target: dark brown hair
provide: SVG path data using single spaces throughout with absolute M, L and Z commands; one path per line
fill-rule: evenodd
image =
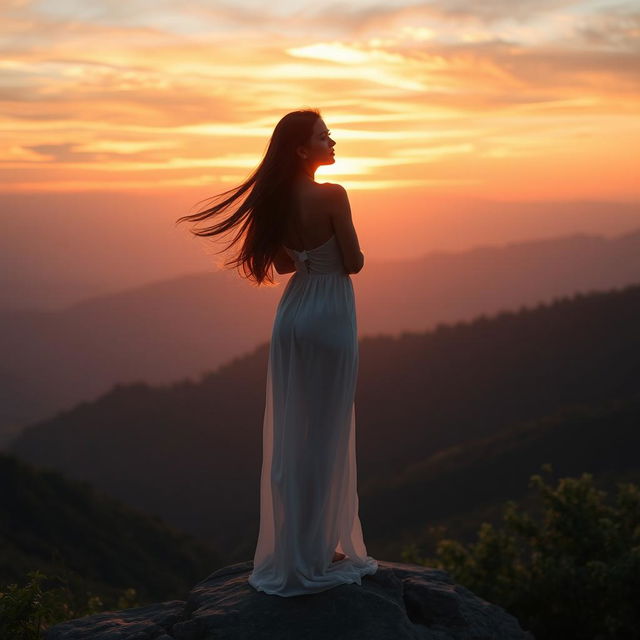
M 265 281 L 273 284 L 273 260 L 281 245 L 292 214 L 292 187 L 301 166 L 301 160 L 296 153 L 296 148 L 307 143 L 312 134 L 314 125 L 321 115 L 318 109 L 304 109 L 286 114 L 276 125 L 262 161 L 245 182 L 236 187 L 204 200 L 211 200 L 232 194 L 223 201 L 200 212 L 179 218 L 176 222 L 189 221 L 198 222 L 219 214 L 248 192 L 245 198 L 234 213 L 218 223 L 203 229 L 190 229 L 193 234 L 199 236 L 215 236 L 236 227 L 240 227 L 234 238 L 223 251 L 237 243 L 243 237 L 242 247 L 236 257 L 224 263 L 226 265 L 242 266 L 244 276 L 260 285 Z

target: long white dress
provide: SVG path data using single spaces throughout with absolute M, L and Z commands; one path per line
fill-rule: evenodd
M 378 562 L 367 554 L 358 509 L 354 401 L 359 361 L 355 299 L 351 278 L 344 268 L 335 233 L 328 241 L 313 249 L 302 251 L 284 248 L 294 261 L 296 270 L 287 283 L 277 308 L 270 345 L 263 430 L 263 454 L 260 494 L 260 528 L 249 583 L 258 591 L 281 596 L 292 596 L 320 592 L 343 584 L 356 583 L 361 586 L 363 576 L 377 572 Z M 335 550 L 346 555 L 345 559 L 332 563 Z

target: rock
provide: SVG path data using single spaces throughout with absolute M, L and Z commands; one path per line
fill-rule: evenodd
M 248 561 L 219 569 L 194 587 L 185 602 L 177 600 L 114 612 L 105 612 L 58 624 L 46 631 L 45 640 L 371 640 L 536 640 L 530 632 L 523 631 L 517 620 L 503 609 L 480 598 L 464 587 L 455 583 L 445 571 L 416 565 L 379 561 L 378 573 L 362 578 L 362 585 L 352 584 L 339 586 L 320 593 L 286 598 L 257 591 L 247 583 L 253 562 Z

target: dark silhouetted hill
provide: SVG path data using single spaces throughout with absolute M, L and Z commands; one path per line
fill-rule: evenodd
M 617 291 L 575 295 L 549 303 L 437 328 L 428 332 L 363 338 L 360 344 L 360 372 L 356 397 L 358 473 L 363 495 L 374 480 L 379 486 L 446 449 L 511 431 L 524 438 L 523 425 L 541 423 L 570 405 L 595 405 L 629 399 L 638 391 L 640 355 L 640 285 Z M 142 384 L 118 386 L 94 402 L 85 403 L 28 428 L 12 445 L 12 452 L 26 459 L 88 481 L 143 511 L 159 514 L 173 525 L 215 544 L 230 559 L 246 559 L 257 537 L 262 436 L 268 344 L 196 380 L 155 388 Z M 547 462 L 546 449 L 579 459 L 585 464 L 601 455 L 598 428 L 606 439 L 608 424 L 601 419 L 589 438 L 580 438 L 579 431 L 557 430 L 558 438 L 569 438 L 566 445 L 550 443 L 522 455 L 537 463 Z M 448 489 L 450 502 L 457 505 L 468 484 L 477 482 L 477 461 L 470 460 L 467 472 L 462 464 Z M 394 537 L 394 519 L 384 517 L 383 532 L 363 499 L 364 526 L 370 539 Z M 623 453 L 635 443 L 631 433 L 621 431 L 609 446 L 619 448 L 620 465 L 638 465 Z M 429 505 L 416 518 L 430 519 L 434 514 Z M 486 471 L 505 478 L 510 471 L 490 468 Z M 405 496 L 399 493 L 395 497 L 400 514 Z
M 141 601 L 185 596 L 195 580 L 203 579 L 211 570 L 219 567 L 219 556 L 213 549 L 164 523 L 161 518 L 143 514 L 96 490 L 86 483 L 71 480 L 55 471 L 37 469 L 11 455 L 0 453 L 0 544 L 2 548 L 2 561 L 0 565 L 0 584 L 22 583 L 28 570 L 39 569 L 48 575 L 58 574 L 67 578 L 72 585 L 106 597 L 115 597 L 121 590 L 134 587 Z M 117 459 L 112 462 L 117 469 Z
M 89 299 L 58 311 L 7 311 L 0 313 L 0 351 L 4 354 L 0 375 L 0 446 L 9 441 L 21 428 L 82 402 L 95 400 L 114 385 L 134 383 L 163 384 L 215 368 L 269 340 L 275 308 L 290 275 L 278 276 L 278 287 L 255 288 L 240 280 L 233 270 L 184 276 Z M 466 251 L 436 251 L 417 259 L 390 261 L 369 260 L 364 270 L 354 277 L 360 337 L 433 329 L 438 324 L 472 320 L 480 314 L 491 314 L 581 292 L 610 289 L 640 282 L 640 231 L 611 238 L 582 234 L 477 247 Z

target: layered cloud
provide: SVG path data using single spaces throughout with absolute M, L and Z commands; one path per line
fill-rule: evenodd
M 0 28 L 0 126 L 2 130 L 0 173 L 6 191 L 186 187 L 240 181 L 258 164 L 277 120 L 288 111 L 308 106 L 319 107 L 337 142 L 335 166 L 321 168 L 317 174 L 360 190 L 409 187 L 469 189 L 472 193 L 495 193 L 502 184 L 551 172 L 549 185 L 555 185 L 560 169 L 576 195 L 592 175 L 607 178 L 598 193 L 638 196 L 633 176 L 639 162 L 632 150 L 639 144 L 640 13 L 632 2 L 569 1 L 385 3 L 280 3 L 276 6 L 246 0 L 236 3 L 117 0 L 96 2 L 12 0 L 4 5 Z

